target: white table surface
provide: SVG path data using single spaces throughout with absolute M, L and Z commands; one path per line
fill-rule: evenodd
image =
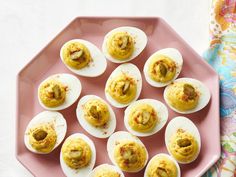
M 0 91 L 0 167 L 0 177 L 19 177 L 32 176 L 15 158 L 15 78 L 19 70 L 63 28 L 73 19 L 77 16 L 159 16 L 164 18 L 200 55 L 207 48 L 209 40 L 208 29 L 210 0 L 119 0 L 53 0 L 0 0 Z

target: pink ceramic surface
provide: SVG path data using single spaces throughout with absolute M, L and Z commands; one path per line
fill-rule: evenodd
M 64 175 L 60 167 L 59 156 L 61 145 L 50 154 L 46 155 L 39 155 L 29 152 L 24 145 L 23 137 L 25 129 L 32 117 L 43 110 L 37 99 L 37 86 L 47 77 L 56 73 L 71 73 L 60 60 L 59 52 L 61 47 L 66 41 L 76 38 L 81 38 L 91 42 L 101 49 L 103 38 L 105 34 L 114 28 L 121 26 L 134 26 L 143 30 L 148 35 L 148 42 L 147 46 L 141 54 L 131 62 L 138 66 L 141 72 L 142 72 L 145 61 L 151 54 L 157 50 L 168 47 L 176 48 L 183 54 L 184 63 L 182 71 L 179 77 L 190 77 L 198 79 L 208 86 L 211 92 L 211 99 L 209 104 L 201 111 L 186 116 L 190 118 L 197 126 L 201 134 L 202 146 L 200 154 L 196 161 L 187 165 L 180 165 L 181 171 L 183 177 L 190 177 L 201 176 L 210 166 L 216 162 L 220 155 L 219 126 L 219 95 L 218 76 L 209 65 L 205 63 L 197 53 L 177 35 L 175 31 L 163 20 L 159 18 L 135 18 L 103 17 L 79 17 L 74 20 L 58 35 L 26 66 L 19 72 L 17 80 L 17 108 L 16 121 L 16 158 L 35 176 L 53 177 L 55 176 L 60 177 Z M 81 128 L 77 120 L 75 111 L 78 100 L 72 106 L 61 112 L 67 120 L 68 128 L 67 136 L 76 132 L 81 132 L 87 135 L 94 141 L 97 151 L 97 155 L 96 166 L 103 163 L 111 163 L 107 155 L 106 146 L 107 139 L 99 139 L 91 136 Z M 108 61 L 108 66 L 106 72 L 102 75 L 96 78 L 79 77 L 81 81 L 83 89 L 80 98 L 85 95 L 90 94 L 95 94 L 105 99 L 104 90 L 105 83 L 110 74 L 118 65 Z M 158 153 L 167 152 L 164 142 L 164 137 L 165 127 L 159 132 L 151 137 L 140 138 L 146 146 L 149 153 L 149 159 Z M 157 99 L 163 102 L 163 88 L 155 88 L 149 85 L 145 80 L 142 73 L 143 83 L 143 87 L 140 98 L 150 98 Z M 116 130 L 125 130 L 123 121 L 124 109 L 118 109 L 113 107 L 117 118 L 117 126 Z M 144 170 L 138 173 L 125 173 L 125 177 L 139 177 L 143 176 Z M 169 109 L 169 116 L 168 123 L 173 117 L 181 115 Z

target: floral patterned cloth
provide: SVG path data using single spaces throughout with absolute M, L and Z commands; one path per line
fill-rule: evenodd
M 205 52 L 204 57 L 209 64 L 217 71 L 220 77 L 220 93 L 221 101 L 220 105 L 221 123 L 221 141 L 222 151 L 220 160 L 209 170 L 205 173 L 204 177 L 236 177 L 236 0 L 212 0 L 211 16 L 210 29 L 211 37 L 211 41 L 210 48 Z

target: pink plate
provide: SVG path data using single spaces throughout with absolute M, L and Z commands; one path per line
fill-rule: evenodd
M 25 129 L 32 117 L 43 110 L 37 99 L 37 86 L 47 77 L 56 73 L 71 73 L 64 65 L 61 61 L 59 55 L 61 46 L 68 40 L 76 38 L 81 38 L 90 41 L 101 49 L 103 38 L 106 33 L 114 28 L 121 26 L 133 26 L 141 29 L 148 35 L 148 42 L 147 46 L 141 54 L 131 62 L 138 66 L 141 72 L 147 58 L 155 51 L 163 48 L 170 47 L 176 48 L 182 53 L 184 60 L 183 69 L 179 77 L 190 77 L 198 79 L 208 86 L 211 92 L 211 99 L 209 104 L 201 111 L 186 116 L 190 118 L 197 126 L 200 132 L 202 140 L 202 148 L 199 157 L 193 163 L 186 165 L 180 165 L 183 177 L 191 177 L 200 176 L 217 161 L 220 155 L 219 102 L 219 85 L 218 76 L 210 66 L 182 39 L 178 35 L 162 18 L 134 18 L 106 17 L 79 17 L 74 20 L 58 35 L 37 55 L 32 59 L 30 63 L 23 68 L 18 75 L 17 80 L 17 92 L 16 135 L 16 157 L 34 176 L 55 176 L 60 177 L 64 175 L 60 167 L 59 159 L 60 147 L 54 150 L 51 154 L 45 155 L 39 155 L 29 152 L 24 145 L 23 137 Z M 67 120 L 68 128 L 67 136 L 76 132 L 82 132 L 91 138 L 95 143 L 97 154 L 96 166 L 103 163 L 111 163 L 106 152 L 106 145 L 107 139 L 99 139 L 91 136 L 81 128 L 77 120 L 75 111 L 77 102 L 61 112 Z M 105 83 L 108 77 L 111 73 L 118 65 L 108 61 L 108 67 L 104 74 L 96 78 L 79 77 L 82 83 L 83 89 L 80 98 L 85 95 L 90 94 L 95 94 L 105 99 L 104 90 Z M 165 126 L 162 130 L 153 136 L 142 138 L 141 139 L 146 146 L 149 153 L 149 159 L 158 153 L 167 152 L 164 142 L 164 136 Z M 142 73 L 143 81 L 143 87 L 140 98 L 150 98 L 157 99 L 163 102 L 163 88 L 155 88 L 149 85 L 145 80 Z M 118 122 L 116 130 L 126 130 L 123 123 L 124 109 L 120 109 L 114 108 Z M 126 173 L 125 177 L 132 177 L 143 176 L 144 170 L 138 173 Z M 169 109 L 169 120 L 176 116 L 181 115 Z

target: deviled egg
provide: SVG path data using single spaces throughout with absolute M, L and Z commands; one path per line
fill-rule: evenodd
M 26 148 L 32 152 L 39 154 L 47 154 L 53 151 L 63 140 L 65 136 L 67 129 L 67 124 L 62 114 L 58 112 L 44 111 L 35 116 L 29 123 L 25 131 L 24 137 L 24 141 Z
M 69 177 L 86 176 L 91 172 L 95 164 L 96 158 L 96 150 L 93 142 L 85 135 L 80 133 L 76 133 L 71 135 L 65 140 L 65 141 L 62 146 L 60 154 L 60 161 L 61 167 L 65 175 Z
M 201 82 L 198 80 L 190 78 L 181 78 L 176 80 L 171 84 L 165 88 L 164 93 L 164 98 L 169 107 L 176 112 L 184 114 L 187 114 L 196 112 L 204 108 L 208 103 L 211 97 L 209 89 Z
M 124 124 L 126 128 L 130 133 L 134 135 L 143 137 L 152 135 L 156 133 L 166 124 L 168 117 L 168 111 L 165 105 L 161 102 L 157 100 L 151 99 L 142 99 L 137 101 L 136 101 L 131 104 L 126 108 L 124 118 Z
M 125 62 L 130 61 L 136 57 L 143 51 L 146 46 L 147 42 L 147 37 L 145 33 L 141 30 L 137 28 L 133 27 L 125 26 L 123 27 L 115 28 L 107 34 L 106 35 L 103 42 L 102 49 L 103 52 L 107 59 L 115 63 L 121 63 Z
M 148 153 L 144 144 L 135 136 L 127 132 L 123 131 L 119 131 L 114 133 L 109 137 L 107 144 L 107 147 L 108 155 L 113 164 L 119 167 L 122 171 L 129 172 L 137 172 L 143 169 L 145 166 L 148 160 Z
M 89 177 L 125 177 L 122 171 L 117 167 L 113 165 L 105 164 L 101 164 L 103 165 L 100 165 L 93 169 L 88 176 Z
M 141 74 L 139 70 L 135 65 L 130 63 L 126 63 L 119 66 L 112 72 L 107 81 L 105 87 L 105 94 L 106 98 L 113 106 L 118 108 L 122 108 L 127 106 L 136 100 L 137 100 L 141 92 L 142 86 L 142 81 Z
M 199 132 L 197 128 L 191 120 L 185 117 L 179 116 L 171 120 L 167 126 L 165 133 L 165 143 L 168 151 L 171 156 L 176 159 L 179 163 L 184 164 L 190 163 L 195 160 L 198 156 L 201 148 L 201 140 Z
M 96 77 L 104 73 L 105 70 L 107 66 L 107 62 L 103 54 L 95 45 L 88 41 L 80 39 L 74 39 L 65 43 L 62 47 L 60 51 L 60 56 L 62 61 L 66 66 L 67 68 L 76 74 L 83 76 L 90 77 Z
M 175 159 L 168 155 L 163 153 L 159 154 L 158 154 L 153 157 L 152 158 L 147 165 L 144 173 L 144 177 L 181 177 L 181 173 L 180 168 L 178 164 Z
M 181 71 L 183 63 L 182 55 L 181 54 L 177 49 L 171 48 L 166 48 L 158 51 L 151 55 L 146 62 L 143 70 L 146 81 L 151 85 L 155 87 L 163 87 L 169 84 L 178 77 L 178 76 Z
M 87 95 L 83 97 L 82 97 L 79 102 L 76 110 L 77 118 L 80 124 L 87 132 L 93 136 L 100 138 L 106 138 L 110 136 L 114 131 L 116 127 L 116 117 L 114 112 L 108 103 L 107 103 L 101 98 L 97 96 L 93 95 Z
M 49 77 L 42 82 L 41 83 L 38 88 L 38 98 L 40 105 L 44 108 L 48 110 L 61 110 L 66 108 L 70 106 L 77 100 L 80 95 L 82 87 L 79 79 L 71 74 L 67 74 L 63 73 L 64 74 L 56 74 Z

